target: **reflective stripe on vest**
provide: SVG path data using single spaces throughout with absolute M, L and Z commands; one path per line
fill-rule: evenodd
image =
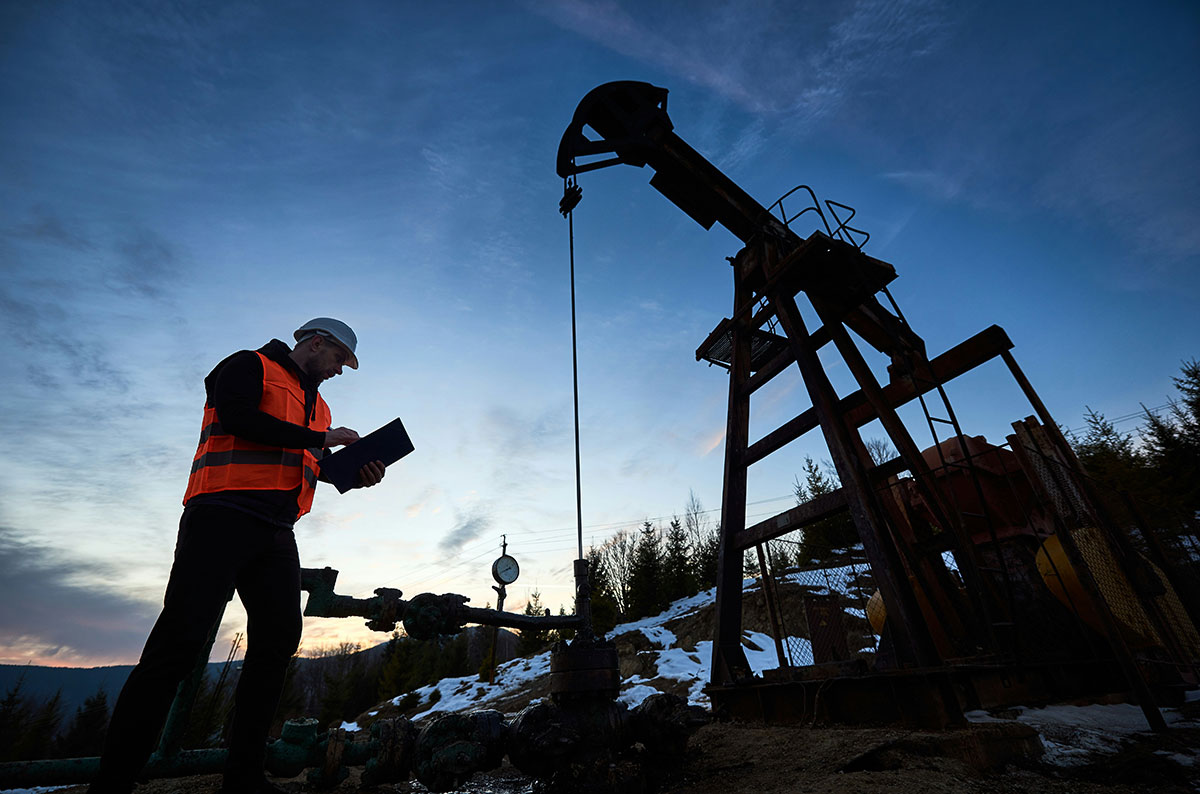
M 184 504 L 195 495 L 231 490 L 293 490 L 299 488 L 297 518 L 310 511 L 317 480 L 317 462 L 324 452 L 321 448 L 287 449 L 255 443 L 226 433 L 221 426 L 214 408 L 206 403 L 198 448 L 194 457 Z M 330 428 L 330 411 L 318 393 L 313 417 L 310 421 L 304 411 L 304 390 L 296 377 L 283 366 L 258 353 L 263 366 L 263 391 L 258 410 L 282 420 L 323 432 Z

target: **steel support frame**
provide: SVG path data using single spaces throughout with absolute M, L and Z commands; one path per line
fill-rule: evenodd
M 786 333 L 791 358 L 797 365 L 831 455 L 842 486 L 835 501 L 848 507 L 881 593 L 895 619 L 889 622 L 899 661 L 906 667 L 934 667 L 941 661 L 922 616 L 903 556 L 889 527 L 887 511 L 875 491 L 871 474 L 872 464 L 855 422 L 847 421 L 847 413 L 816 353 L 821 342 L 847 334 L 842 324 L 827 317 L 818 337 L 808 332 L 796 302 L 794 284 L 787 271 L 801 265 L 793 250 L 780 261 L 775 244 L 751 244 L 734 260 L 735 294 L 731 328 L 732 337 L 721 532 L 718 556 L 717 619 L 710 682 L 719 686 L 747 679 L 752 675 L 741 647 L 741 600 L 742 554 L 747 545 L 745 519 L 749 440 L 750 389 L 749 341 L 755 320 L 767 313 L 761 310 L 751 319 L 752 308 L 764 299 Z M 893 434 L 901 421 L 873 378 L 864 378 L 853 365 L 861 390 L 876 415 L 888 414 L 885 426 Z M 896 444 L 904 453 L 907 468 L 921 472 L 918 452 L 906 433 Z M 765 290 L 757 294 L 750 284 L 760 284 Z

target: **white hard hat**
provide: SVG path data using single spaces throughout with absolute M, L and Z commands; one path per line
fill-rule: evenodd
M 318 334 L 333 340 L 346 349 L 348 356 L 347 365 L 353 369 L 358 369 L 358 361 L 355 354 L 357 339 L 355 334 L 349 326 L 337 319 L 321 317 L 308 321 L 294 332 L 294 337 L 298 343 L 314 335 Z

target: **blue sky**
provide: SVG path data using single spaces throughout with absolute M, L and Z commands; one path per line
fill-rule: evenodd
M 1080 428 L 1085 404 L 1114 417 L 1165 403 L 1181 360 L 1197 356 L 1200 339 L 1200 11 L 1193 3 L 703 2 L 571 1 L 496 3 L 7 3 L 0 10 L 0 295 L 8 364 L 0 372 L 7 453 L 0 464 L 0 663 L 100 664 L 134 661 L 162 596 L 209 368 L 230 352 L 282 337 L 313 315 L 339 316 L 358 331 L 360 367 L 324 387 L 337 423 L 366 431 L 402 415 L 418 449 L 373 490 L 342 495 L 324 491 L 297 530 L 304 565 L 340 569 L 339 592 L 366 596 L 377 586 L 467 593 L 477 606 L 493 599 L 487 569 L 505 532 L 523 570 L 508 605 L 517 609 L 536 586 L 551 607 L 567 601 L 575 545 L 567 230 L 557 211 L 556 145 L 580 98 L 598 83 L 631 78 L 670 88 L 669 111 L 679 134 L 765 205 L 799 183 L 856 208 L 872 254 L 898 267 L 893 293 L 934 354 L 994 323 L 1006 328 L 1022 365 L 1060 423 Z M 726 375 L 694 361 L 694 349 L 729 310 L 736 239 L 718 226 L 707 233 L 646 184 L 651 173 L 624 167 L 585 175 L 576 221 L 585 541 L 682 510 L 690 489 L 714 512 L 720 501 Z M 998 366 L 984 368 L 950 390 L 969 431 L 996 439 L 1029 411 Z M 807 438 L 751 469 L 751 517 L 785 509 L 802 456 L 827 454 Z M 799 379 L 780 377 L 755 401 L 751 432 L 758 436 L 808 407 Z M 355 620 L 309 620 L 305 644 L 377 640 Z M 245 619 L 231 606 L 215 656 Z

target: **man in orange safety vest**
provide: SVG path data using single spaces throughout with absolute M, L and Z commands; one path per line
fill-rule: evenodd
M 247 649 L 237 688 L 222 791 L 226 794 L 271 794 L 280 791 L 264 774 L 266 740 L 280 696 L 289 660 L 298 648 L 301 632 L 300 565 L 293 529 L 295 521 L 310 510 L 319 470 L 317 463 L 330 448 L 354 443 L 360 437 L 353 429 L 332 426 L 330 410 L 318 390 L 322 382 L 358 366 L 356 334 L 343 322 L 330 318 L 315 318 L 294 331 L 294 347 L 275 339 L 256 351 L 242 350 L 221 361 L 205 379 L 206 398 L 199 443 L 192 462 L 173 563 L 161 613 L 115 705 L 98 774 L 88 794 L 128 794 L 154 749 L 180 681 L 194 668 L 232 589 L 236 590 L 247 612 Z M 384 465 L 376 460 L 359 470 L 359 487 L 372 487 L 384 477 Z

